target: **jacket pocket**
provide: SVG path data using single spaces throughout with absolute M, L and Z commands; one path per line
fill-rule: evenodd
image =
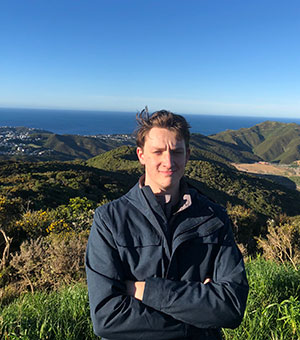
M 162 254 L 162 248 L 161 241 L 158 235 L 147 233 L 139 235 L 119 235 L 116 241 L 119 253 L 127 280 L 134 280 L 143 281 L 147 278 L 155 276 L 161 276 L 163 271 Z
M 222 228 L 225 224 L 217 217 L 213 217 L 202 223 L 195 223 L 194 225 L 184 229 L 179 232 L 175 233 L 175 236 L 173 240 L 173 252 L 183 243 L 189 240 L 197 238 L 198 242 L 207 243 L 219 243 L 219 235 L 218 230 Z
M 117 235 L 116 240 L 117 245 L 121 247 L 131 248 L 142 247 L 153 246 L 158 245 L 162 242 L 161 241 L 159 236 L 153 232 L 151 232 L 147 231 L 147 232 L 136 234 L 130 233 L 130 232 L 122 234 Z

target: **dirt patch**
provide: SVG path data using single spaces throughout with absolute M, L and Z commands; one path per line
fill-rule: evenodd
M 300 177 L 300 166 L 292 167 L 289 165 L 281 165 L 273 164 L 266 162 L 260 162 L 256 163 L 231 163 L 237 170 L 257 175 L 262 177 L 269 178 L 277 182 L 290 188 L 293 188 L 299 190 L 300 188 L 296 183 L 293 182 L 288 178 L 293 177 Z
M 263 163 L 232 163 L 232 165 L 236 167 L 239 171 L 243 171 L 248 172 L 260 174 L 270 174 L 289 177 L 290 176 L 300 176 L 300 168 L 291 168 L 290 166 L 286 165 L 278 165 L 267 163 L 261 162 Z

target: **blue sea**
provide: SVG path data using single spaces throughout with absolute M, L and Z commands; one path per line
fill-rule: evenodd
M 86 135 L 109 134 L 131 134 L 136 127 L 135 116 L 137 112 L 119 112 L 99 111 L 36 109 L 22 109 L 0 108 L 0 126 L 22 126 L 42 129 L 59 134 L 73 134 Z M 269 120 L 290 123 L 296 123 L 300 125 L 300 118 L 280 118 L 245 116 L 198 115 L 184 114 L 183 114 L 191 126 L 191 132 L 200 133 L 205 135 L 209 135 L 230 129 L 234 130 L 251 127 L 259 123 Z

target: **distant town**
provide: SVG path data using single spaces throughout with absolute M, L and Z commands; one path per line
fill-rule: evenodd
M 0 155 L 10 155 L 8 156 L 17 155 L 22 155 L 41 156 L 46 153 L 51 153 L 50 149 L 41 148 L 40 145 L 41 137 L 37 135 L 31 135 L 35 132 L 38 132 L 39 130 L 31 128 L 0 127 Z
M 49 156 L 56 152 L 50 147 L 45 147 L 43 142 L 46 136 L 48 136 L 54 133 L 43 130 L 33 128 L 19 127 L 0 127 L 0 155 L 9 156 L 23 156 L 42 157 Z M 86 137 L 98 139 L 105 141 L 114 141 L 122 143 L 131 142 L 134 140 L 132 136 L 123 134 L 117 135 L 112 135 L 104 135 L 82 136 L 80 137 Z

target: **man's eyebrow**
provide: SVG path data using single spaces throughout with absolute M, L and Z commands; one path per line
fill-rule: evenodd
M 152 150 L 159 151 L 163 151 L 167 148 L 164 147 L 161 147 L 157 146 L 156 148 L 156 146 L 152 146 L 151 149 Z M 171 151 L 183 151 L 184 149 L 184 147 L 180 146 L 179 147 L 171 148 Z
M 157 147 L 154 146 L 150 148 L 152 149 L 150 150 L 163 151 L 165 150 L 165 147 Z

